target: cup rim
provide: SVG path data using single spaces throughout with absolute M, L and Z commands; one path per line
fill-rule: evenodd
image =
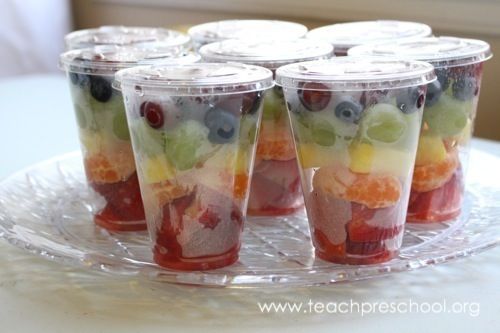
M 181 96 L 219 95 L 238 94 L 269 89 L 274 86 L 273 74 L 270 70 L 260 66 L 250 65 L 239 63 L 193 63 L 174 66 L 160 64 L 154 65 L 138 66 L 122 70 L 116 73 L 113 87 L 118 90 L 132 90 L 139 94 L 147 94 L 158 95 L 167 94 Z
M 348 55 L 357 56 L 386 56 L 398 57 L 403 59 L 423 61 L 431 63 L 435 68 L 452 67 L 471 65 L 489 60 L 493 56 L 490 45 L 486 42 L 481 40 L 455 37 L 451 36 L 442 36 L 438 37 L 430 37 L 417 39 L 410 41 L 403 41 L 388 43 L 378 43 L 356 46 L 348 51 Z M 421 52 L 426 47 L 428 51 Z
M 205 45 L 200 48 L 199 53 L 203 59 L 209 62 L 240 62 L 249 64 L 262 66 L 272 70 L 291 63 L 331 58 L 334 54 L 334 49 L 332 45 L 326 42 L 301 39 L 289 41 L 285 40 L 281 41 L 270 41 L 240 40 L 232 39 L 219 42 L 212 43 Z
M 66 48 L 68 50 L 83 48 L 102 45 L 116 45 L 121 46 L 132 45 L 156 42 L 161 42 L 166 43 L 172 47 L 176 47 L 188 49 L 192 39 L 186 34 L 175 30 L 158 27 L 124 26 L 120 25 L 106 25 L 94 28 L 79 30 L 71 32 L 64 37 Z
M 433 66 L 429 63 L 418 61 L 411 61 L 395 58 L 369 57 L 358 57 L 349 56 L 345 57 L 336 57 L 326 60 L 318 60 L 291 64 L 279 68 L 276 72 L 276 84 L 285 88 L 308 90 L 343 91 L 358 91 L 402 88 L 429 84 L 436 79 Z M 320 83 L 312 85 L 308 88 L 307 83 Z

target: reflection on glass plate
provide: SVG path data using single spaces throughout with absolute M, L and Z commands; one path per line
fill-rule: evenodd
M 452 223 L 425 225 L 409 225 L 405 233 L 403 246 L 400 256 L 385 264 L 358 266 L 348 266 L 332 264 L 315 258 L 312 248 L 305 214 L 276 218 L 252 218 L 247 221 L 239 263 L 229 267 L 212 271 L 194 272 L 179 272 L 162 269 L 153 263 L 147 233 L 111 233 L 93 224 L 92 217 L 94 206 L 99 200 L 86 186 L 79 153 L 72 153 L 42 163 L 17 173 L 0 183 L 0 235 L 12 244 L 43 257 L 59 262 L 81 266 L 118 275 L 143 277 L 151 280 L 183 284 L 234 287 L 297 286 L 317 285 L 364 279 L 445 262 L 474 254 L 500 244 L 500 209 L 496 201 L 500 198 L 500 190 L 483 176 L 468 183 L 468 191 L 462 216 Z M 494 159 L 498 165 L 496 171 L 500 166 L 500 161 Z

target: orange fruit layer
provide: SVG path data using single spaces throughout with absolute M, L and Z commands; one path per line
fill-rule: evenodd
M 257 159 L 270 160 L 287 161 L 296 158 L 296 155 L 292 135 L 288 127 L 280 126 L 277 127 L 273 126 L 265 126 L 264 121 L 262 124 L 262 128 L 259 135 L 256 154 Z
M 439 188 L 448 182 L 451 178 L 459 165 L 459 160 L 457 150 L 454 149 L 448 152 L 445 159 L 436 163 L 418 166 L 415 167 L 412 183 L 412 190 L 418 192 L 427 192 Z
M 314 189 L 320 189 L 334 197 L 345 200 L 362 204 L 371 209 L 390 207 L 396 204 L 400 199 L 402 190 L 402 186 L 397 177 L 390 175 L 360 174 L 352 172 L 348 168 L 340 166 L 330 167 L 322 167 L 314 174 L 313 181 L 313 185 Z
M 135 170 L 135 164 L 133 155 L 131 151 L 127 151 L 125 152 L 101 153 L 85 156 L 84 161 L 84 165 L 87 178 L 89 181 L 99 183 L 114 183 L 122 181 L 128 178 Z

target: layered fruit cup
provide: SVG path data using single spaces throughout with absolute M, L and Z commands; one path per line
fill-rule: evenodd
M 303 207 L 303 197 L 300 185 L 300 179 L 294 144 L 285 102 L 281 87 L 276 86 L 265 94 L 262 119 L 258 141 L 248 207 L 248 215 L 264 215 L 268 216 L 290 214 Z M 300 61 L 323 59 L 331 57 L 334 49 L 329 43 L 305 40 L 285 41 L 249 41 L 230 40 L 204 45 L 200 50 L 203 60 L 215 62 L 239 62 L 262 66 L 267 68 L 274 72 L 278 67 Z
M 108 46 L 69 51 L 61 55 L 60 62 L 67 75 L 78 127 L 85 171 L 88 184 L 99 196 L 95 209 L 94 221 L 97 225 L 113 231 L 133 231 L 146 229 L 145 217 L 126 117 L 123 98 L 120 92 L 112 88 L 115 72 L 121 69 L 152 62 L 171 63 L 191 63 L 200 60 L 198 55 L 172 53 L 168 45 L 145 48 Z
M 378 20 L 376 21 L 367 21 L 340 23 L 321 27 L 309 31 L 306 37 L 309 39 L 325 41 L 330 43 L 335 47 L 335 56 L 346 56 L 349 49 L 355 46 L 373 43 L 401 41 L 411 40 L 417 38 L 428 37 L 432 35 L 432 31 L 431 27 L 425 24 L 414 22 L 387 20 Z
M 80 49 L 98 46 L 130 46 L 132 45 L 145 47 L 150 46 L 155 43 L 160 43 L 174 51 L 183 52 L 188 51 L 191 47 L 191 41 L 189 36 L 180 32 L 173 30 L 161 28 L 143 27 L 113 26 L 102 26 L 97 28 L 80 30 L 69 33 L 65 37 L 66 50 Z
M 251 174 L 264 92 L 273 85 L 272 72 L 264 68 L 240 64 L 225 64 L 202 63 L 182 66 L 142 66 L 118 72 L 116 84 L 120 86 L 124 96 L 148 227 L 152 239 L 155 262 L 164 267 L 179 270 L 199 270 L 212 269 L 232 264 L 238 259 L 241 235 L 246 212 Z
M 201 46 L 212 43 L 231 39 L 263 41 L 272 41 L 295 40 L 304 37 L 308 31 L 307 27 L 301 24 L 293 22 L 276 20 L 225 20 L 205 23 L 191 27 L 187 32 L 191 38 L 194 47 L 197 51 Z
M 491 57 L 490 46 L 482 41 L 449 37 L 425 38 L 413 41 L 357 47 L 350 50 L 350 54 L 362 55 L 397 56 L 407 59 L 424 60 L 434 65 L 437 79 L 428 86 L 418 150 L 407 217 L 408 222 L 444 222 L 455 218 L 460 215 L 464 189 L 464 177 L 467 167 L 470 143 L 479 95 L 482 74 L 483 62 Z
M 372 264 L 386 261 L 397 255 L 402 241 L 406 212 L 427 84 L 435 80 L 432 65 L 421 62 L 366 58 L 340 57 L 327 60 L 298 63 L 279 68 L 276 73 L 276 84 L 282 87 L 289 111 L 300 166 L 302 185 L 311 234 L 317 257 L 332 262 L 344 264 Z

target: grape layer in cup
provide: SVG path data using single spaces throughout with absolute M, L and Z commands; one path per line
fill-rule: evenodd
M 155 262 L 164 267 L 179 270 L 199 270 L 212 269 L 229 265 L 237 260 L 248 198 L 250 179 L 264 92 L 273 85 L 272 73 L 264 68 L 239 64 L 220 64 L 203 63 L 179 67 L 175 66 L 158 66 L 138 67 L 117 73 L 117 81 L 124 95 L 148 226 L 152 241 Z
M 75 31 L 70 33 L 65 36 L 65 44 L 67 50 L 80 49 L 98 46 L 131 46 L 133 45 L 143 47 L 150 46 L 156 43 L 161 43 L 163 47 L 167 47 L 176 52 L 183 52 L 188 51 L 191 47 L 191 41 L 189 36 L 180 32 L 173 30 L 161 28 L 143 27 L 115 26 L 102 26 L 97 28 L 87 29 Z
M 224 20 L 205 23 L 191 27 L 187 32 L 191 38 L 195 50 L 198 50 L 201 46 L 212 43 L 231 39 L 261 41 L 278 41 L 295 40 L 304 37 L 308 30 L 306 26 L 294 22 L 275 20 Z
M 95 208 L 94 220 L 97 225 L 113 231 L 134 231 L 146 229 L 145 218 L 126 117 L 122 94 L 112 87 L 115 71 L 143 63 L 157 62 L 178 63 L 191 63 L 199 60 L 199 56 L 192 54 L 172 54 L 169 46 L 163 47 L 159 43 L 157 47 L 140 48 L 108 46 L 69 51 L 61 55 L 61 67 L 66 71 L 78 127 L 85 171 L 88 183 L 101 199 Z
M 407 217 L 408 222 L 426 223 L 450 221 L 460 215 L 464 190 L 464 177 L 467 168 L 470 143 L 479 95 L 484 61 L 491 57 L 489 45 L 482 41 L 449 37 L 425 38 L 409 42 L 401 42 L 394 44 L 378 44 L 353 48 L 348 52 L 358 55 L 396 56 L 408 59 L 423 60 L 433 64 L 438 79 L 428 86 L 427 97 L 425 105 L 423 119 Z
M 401 244 L 420 127 L 427 83 L 435 79 L 432 66 L 426 63 L 370 58 L 341 57 L 323 61 L 307 62 L 289 65 L 279 68 L 276 73 L 276 81 L 283 89 L 291 120 L 301 172 L 301 177 L 311 234 L 317 257 L 332 262 L 346 264 L 371 264 L 387 261 L 397 255 Z M 404 109 L 398 106 L 402 100 L 405 104 Z
M 365 21 L 341 23 L 320 27 L 309 31 L 306 37 L 313 40 L 319 40 L 331 43 L 335 47 L 335 56 L 346 56 L 349 49 L 355 46 L 371 43 L 390 42 L 401 40 L 409 40 L 424 37 L 432 36 L 432 29 L 427 25 L 421 23 L 390 20 L 378 20 L 376 21 Z
M 303 197 L 300 185 L 300 179 L 294 144 L 282 90 L 280 87 L 275 87 L 266 93 L 264 100 L 263 114 L 258 141 L 248 207 L 248 215 L 272 216 L 288 214 L 292 213 L 303 207 Z M 287 41 L 249 41 L 229 40 L 203 46 L 200 50 L 201 57 L 206 61 L 227 62 L 239 62 L 262 66 L 274 71 L 280 66 L 301 61 L 331 58 L 333 48 L 329 43 L 305 40 Z

